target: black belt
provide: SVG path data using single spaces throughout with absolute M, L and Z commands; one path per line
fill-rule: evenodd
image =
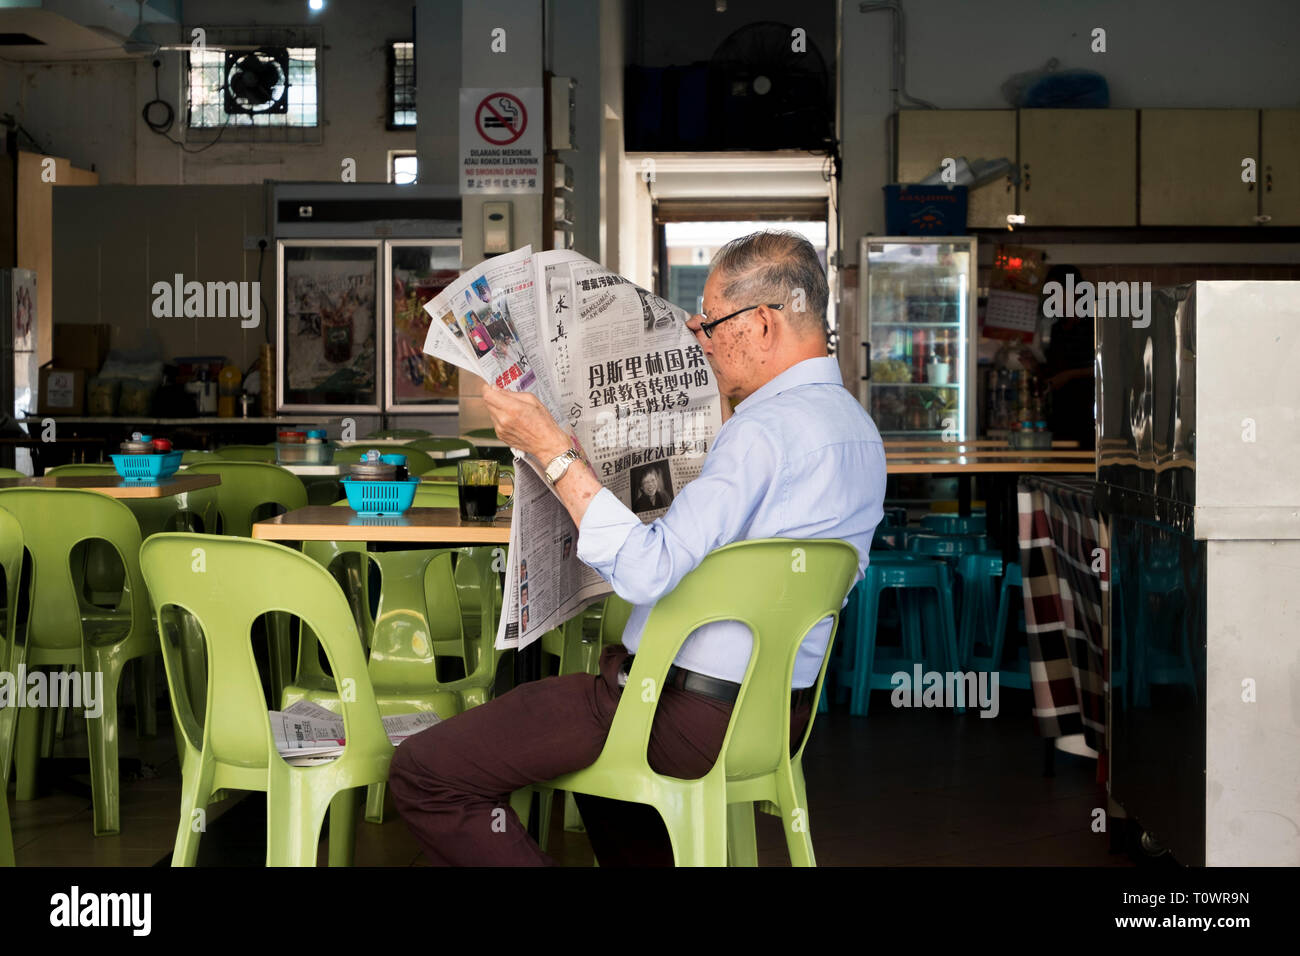
M 727 703 L 734 703 L 739 693 L 741 684 L 708 676 L 672 665 L 667 674 L 668 687 L 700 694 Z M 812 700 L 815 687 L 793 689 L 791 699 L 792 707 L 799 707 Z M 634 655 L 630 655 L 623 661 L 622 670 L 625 674 L 630 672 Z

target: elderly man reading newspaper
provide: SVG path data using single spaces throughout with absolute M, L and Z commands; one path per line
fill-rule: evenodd
M 500 438 L 537 461 L 579 530 L 576 554 L 634 606 L 620 645 L 604 649 L 599 675 L 575 674 L 528 683 L 404 741 L 394 757 L 389 781 L 397 807 L 432 862 L 451 865 L 551 864 L 508 806 L 512 791 L 591 764 L 601 751 L 647 619 L 654 605 L 711 551 L 734 541 L 773 537 L 845 539 L 858 547 L 861 576 L 882 510 L 886 473 L 882 441 L 868 414 L 844 387 L 836 361 L 827 354 L 827 282 L 810 243 L 792 233 L 762 232 L 730 242 L 715 257 L 704 292 L 703 311 L 687 323 L 714 371 L 722 397 L 739 403 L 720 429 L 697 477 L 677 490 L 667 510 L 648 524 L 617 499 L 572 449 L 571 439 L 533 395 L 486 387 L 483 394 Z M 750 649 L 750 633 L 738 622 L 716 622 L 697 629 L 684 643 L 659 703 L 648 756 L 655 771 L 684 779 L 703 776 L 718 757 Z M 652 808 L 579 796 L 579 808 L 600 865 L 672 865 L 667 833 Z M 811 695 L 832 628 L 828 618 L 806 636 L 795 664 L 790 738 L 800 738 L 814 705 Z

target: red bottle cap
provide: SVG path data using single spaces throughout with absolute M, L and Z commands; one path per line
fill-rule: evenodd
M 172 444 L 170 440 L 163 438 L 157 438 L 152 440 L 152 443 L 156 451 L 164 453 L 172 451 Z

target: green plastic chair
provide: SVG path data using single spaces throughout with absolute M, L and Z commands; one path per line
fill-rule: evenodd
M 4 467 L 0 467 L 0 478 L 21 478 L 30 477 L 21 472 L 14 469 Z
M 276 449 L 274 444 L 260 445 L 237 444 L 218 447 L 215 451 L 215 456 L 220 459 L 230 461 L 243 461 L 273 464 L 276 459 Z
M 0 671 L 15 675 L 25 656 L 27 619 L 20 607 L 20 590 L 24 553 L 24 542 L 21 524 L 12 514 L 0 508 L 0 564 L 5 580 L 5 612 L 3 629 L 0 633 Z M 0 866 L 15 866 L 15 858 L 7 804 L 7 786 L 18 708 L 7 706 L 0 709 Z
M 182 450 L 182 456 L 181 465 L 186 466 L 199 463 L 205 461 L 215 460 L 220 457 L 216 452 L 203 450 Z
M 0 488 L 0 506 L 12 513 L 23 526 L 25 545 L 32 558 L 32 579 L 26 667 L 72 667 L 75 674 L 103 674 L 102 716 L 87 719 L 95 836 L 120 832 L 118 761 L 117 691 L 126 662 L 155 653 L 157 644 L 138 558 L 141 540 L 138 522 L 124 504 L 91 491 L 47 488 Z M 71 564 L 72 551 L 79 542 L 98 539 L 110 543 L 126 571 L 119 606 L 110 613 L 85 602 L 75 585 Z M 34 799 L 40 723 L 48 708 L 25 708 L 19 714 L 17 738 L 17 798 L 23 800 Z
M 498 436 L 493 428 L 480 428 L 471 430 L 464 434 L 469 438 L 482 438 L 498 440 Z
M 198 463 L 187 470 L 191 474 L 217 474 L 222 481 L 217 488 L 217 507 L 220 515 L 222 533 L 229 536 L 250 537 L 255 517 L 270 504 L 289 511 L 307 506 L 307 494 L 301 481 L 289 471 L 273 464 L 251 461 L 222 460 Z M 272 700 L 280 699 L 283 688 L 290 678 L 292 669 L 290 632 L 287 619 L 273 614 L 268 623 L 268 650 Z
M 838 540 L 767 539 L 741 542 L 714 551 L 653 607 L 602 753 L 590 767 L 549 780 L 550 787 L 654 806 L 664 819 L 678 865 L 704 865 L 755 865 L 757 858 L 753 803 L 773 804 L 783 821 L 792 864 L 815 866 L 801 757 L 816 710 L 793 757 L 790 744 L 790 695 L 795 659 L 801 639 L 821 620 L 830 616 L 835 622 L 857 574 L 858 554 L 852 545 Z M 737 619 L 753 632 L 753 650 L 718 761 L 708 774 L 694 781 L 659 775 L 648 766 L 647 751 L 660 688 L 685 637 L 704 623 Z M 831 642 L 816 683 L 820 694 Z
M 143 539 L 155 533 L 174 531 L 210 531 L 216 528 L 217 506 L 217 488 L 205 488 L 181 494 L 158 498 L 136 498 L 120 499 L 136 517 Z M 117 603 L 123 586 L 124 571 L 111 547 L 103 541 L 89 541 L 86 547 L 84 562 L 77 572 L 79 582 L 84 582 L 83 590 L 96 605 Z M 157 686 L 153 655 L 134 663 L 137 731 L 141 737 L 154 737 L 157 732 L 156 708 Z M 118 475 L 113 464 L 75 463 L 50 468 L 46 475 L 83 476 Z M 195 677 L 201 681 L 201 673 Z
M 221 482 L 217 489 L 217 508 L 220 515 L 222 534 L 250 538 L 256 513 L 268 505 L 275 505 L 287 511 L 305 507 L 307 503 L 306 492 L 300 479 L 287 470 L 275 465 L 261 462 L 234 460 L 217 460 L 198 463 L 187 470 L 189 474 L 212 474 L 220 476 Z
M 467 647 L 453 572 L 453 554 L 479 571 L 479 588 L 491 588 L 493 573 L 467 555 L 468 549 L 434 549 L 366 553 L 382 575 L 379 603 L 370 640 L 368 665 L 371 683 L 380 711 L 385 715 L 432 711 L 444 719 L 484 702 L 491 694 L 495 670 L 493 655 Z M 300 641 L 299 672 L 305 679 L 286 685 L 282 699 L 283 708 L 303 698 L 338 713 L 338 692 L 320 668 L 312 632 L 304 627 Z M 449 656 L 460 658 L 467 676 L 447 682 L 437 679 L 437 658 Z M 385 786 L 379 785 L 369 788 L 366 819 L 382 823 Z M 480 619 L 478 644 L 493 643 L 496 635 L 490 606 Z
M 385 734 L 350 611 L 334 579 L 314 561 L 278 543 L 177 533 L 152 536 L 141 549 L 141 565 L 161 624 L 162 644 L 173 708 L 183 727 L 182 795 L 173 866 L 193 866 L 202 828 L 195 824 L 218 790 L 264 791 L 267 795 L 267 866 L 315 866 L 324 813 L 330 816 L 329 864 L 350 866 L 354 853 L 357 789 L 385 781 L 393 749 Z M 343 754 L 328 764 L 293 768 L 276 754 L 250 638 L 253 620 L 271 610 L 299 616 L 324 649 L 334 675 L 351 691 L 337 707 L 344 720 L 346 743 Z M 170 607 L 180 608 L 196 618 L 207 645 L 210 688 L 201 719 L 180 678 L 181 660 L 174 613 L 163 613 Z M 202 571 L 194 570 L 201 556 Z
M 423 439 L 431 437 L 432 433 L 422 429 L 398 428 L 376 430 L 365 437 L 367 439 L 383 439 L 406 440 Z

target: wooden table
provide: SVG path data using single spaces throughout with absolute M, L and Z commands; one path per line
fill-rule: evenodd
M 1044 452 L 1040 454 L 1017 452 L 1006 455 L 1000 452 L 977 452 L 967 455 L 930 456 L 926 455 L 886 456 L 887 474 L 921 474 L 954 475 L 966 478 L 974 474 L 1005 473 L 1052 473 L 1095 474 L 1096 468 L 1095 458 L 1091 452 L 1071 453 Z
M 349 508 L 330 506 L 309 506 L 253 524 L 251 537 L 262 540 L 285 541 L 349 541 L 460 546 L 492 544 L 507 545 L 509 540 L 511 511 L 501 511 L 492 523 L 461 521 L 458 508 L 412 507 L 400 516 L 362 517 Z
M 1005 560 L 1017 561 L 1015 485 L 1018 475 L 1051 474 L 1096 475 L 1096 463 L 1092 452 L 1085 452 L 1086 457 L 1068 456 L 1056 451 L 1044 451 L 1040 453 L 1017 452 L 1012 456 L 976 452 L 971 454 L 942 457 L 895 457 L 886 455 L 887 475 L 913 474 L 950 475 L 958 477 L 958 513 L 963 516 L 971 515 L 972 480 L 975 475 L 995 476 L 997 485 L 986 497 L 987 514 L 986 526 L 1003 550 Z
M 67 476 L 48 476 L 33 478 L 0 478 L 0 488 L 25 487 L 68 488 L 93 491 L 115 498 L 123 499 L 158 498 L 169 497 L 220 485 L 219 475 L 177 473 L 176 475 L 153 482 L 129 482 L 115 475 Z
M 1008 441 L 1004 439 L 972 439 L 960 442 L 944 442 L 931 439 L 884 439 L 883 443 L 887 450 L 895 448 L 940 448 L 948 447 L 1002 449 L 1011 450 Z M 1078 440 L 1053 440 L 1051 448 L 1056 449 L 1080 449 Z
M 942 448 L 906 449 L 896 449 L 885 446 L 887 460 L 924 458 L 929 459 L 968 458 L 991 459 L 1019 459 L 1030 457 L 1083 460 L 1092 463 L 1096 458 L 1095 452 L 1086 450 L 1062 450 L 1058 449 L 1026 450 L 1004 448 L 971 448 L 951 445 Z

